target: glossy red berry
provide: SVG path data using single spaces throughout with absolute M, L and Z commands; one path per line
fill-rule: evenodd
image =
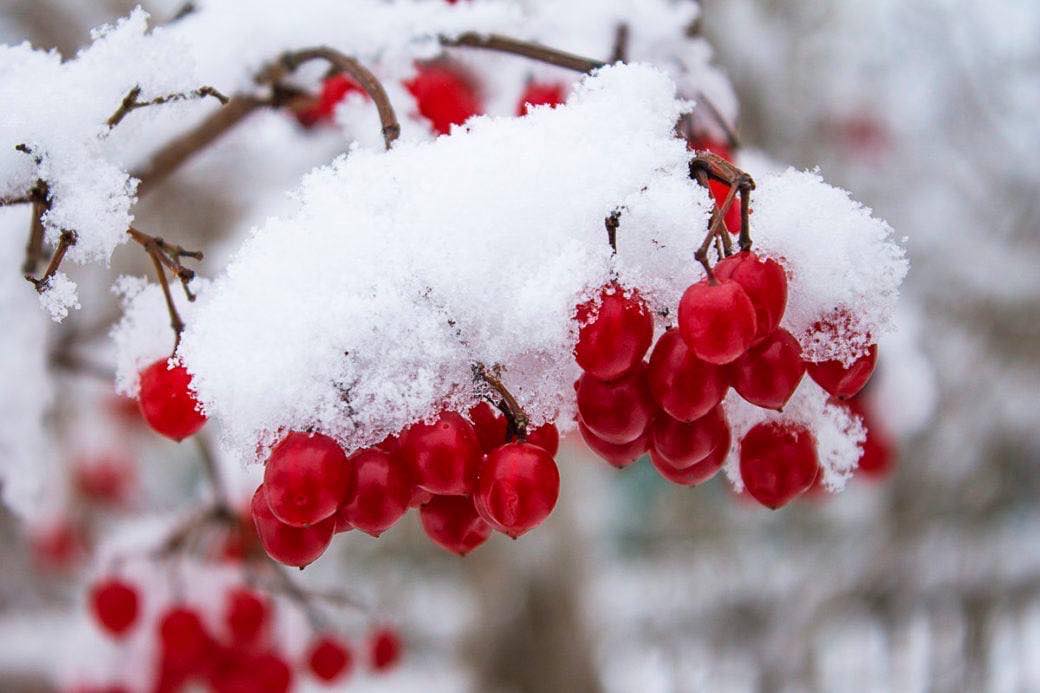
M 198 671 L 206 662 L 213 642 L 206 629 L 198 612 L 185 606 L 174 606 L 167 610 L 159 620 L 159 637 L 162 657 L 171 668 L 184 672 Z
M 682 422 L 662 413 L 656 417 L 651 427 L 650 450 L 652 456 L 662 459 L 671 467 L 677 469 L 684 469 L 706 458 L 725 442 L 728 447 L 729 435 L 729 426 L 721 406 L 717 406 L 704 416 L 692 422 Z
M 376 537 L 395 523 L 407 511 L 414 487 L 408 471 L 401 460 L 377 448 L 368 448 L 357 451 L 350 456 L 349 462 L 357 471 L 357 490 L 352 500 L 343 507 L 344 517 L 351 526 Z
M 671 329 L 662 335 L 655 346 L 650 358 L 647 374 L 651 393 L 657 405 L 673 418 L 682 421 L 692 421 L 703 416 L 722 401 L 728 389 L 726 374 L 723 368 L 702 360 L 693 354 L 677 330 Z
M 784 269 L 777 261 L 770 258 L 763 258 L 750 251 L 743 251 L 722 260 L 713 268 L 717 279 L 733 280 L 743 288 L 754 307 L 756 318 L 755 342 L 760 341 L 777 329 L 786 309 L 788 293 L 787 277 Z
M 587 446 L 595 453 L 614 467 L 622 469 L 632 464 L 647 452 L 649 446 L 650 432 L 649 428 L 632 442 L 619 445 L 610 443 L 599 438 L 593 433 L 579 420 L 578 425 L 580 433 Z
M 409 507 L 420 507 L 434 498 L 434 495 L 417 486 L 413 485 L 409 502 Z
M 225 598 L 224 623 L 233 643 L 240 645 L 250 645 L 261 641 L 270 616 L 270 607 L 267 600 L 261 595 L 245 587 L 237 587 L 228 592 Z
M 680 301 L 678 309 L 678 319 L 680 334 L 695 355 L 702 360 L 715 364 L 726 364 L 738 358 L 753 342 L 757 327 L 754 307 L 744 289 L 736 282 L 729 280 L 720 280 L 713 284 L 705 279 L 688 287 Z
M 731 441 L 731 433 L 728 425 L 717 430 L 719 437 L 710 453 L 704 458 L 688 466 L 681 468 L 675 466 L 665 458 L 651 449 L 650 455 L 651 463 L 664 478 L 673 483 L 686 486 L 691 486 L 703 483 L 713 477 L 722 467 L 729 453 Z
M 495 525 L 502 528 L 509 536 L 516 538 L 541 523 L 552 512 L 558 498 L 560 478 L 557 466 L 551 455 L 543 448 L 526 443 L 507 443 L 489 454 L 480 472 L 477 494 L 484 508 L 493 520 Z
M 464 556 L 482 544 L 490 535 L 492 527 L 480 517 L 471 498 L 462 496 L 437 496 L 420 508 L 420 517 L 423 528 L 427 535 L 434 543 L 451 552 Z
M 841 361 L 835 360 L 816 363 L 807 363 L 807 369 L 812 379 L 831 395 L 840 399 L 849 399 L 859 393 L 869 380 L 874 371 L 877 361 L 877 345 L 870 345 L 866 354 L 855 360 L 851 365 L 846 367 Z
M 306 527 L 294 527 L 281 522 L 271 511 L 265 496 L 265 488 L 263 484 L 256 489 L 251 505 L 252 516 L 261 545 L 270 557 L 286 565 L 302 568 L 321 556 L 330 544 L 336 525 L 335 517 L 331 517 L 316 524 Z
M 317 678 L 327 683 L 332 683 L 349 674 L 353 663 L 353 657 L 347 645 L 338 638 L 330 635 L 324 635 L 315 640 L 308 649 L 307 660 L 308 666 L 312 674 Z
M 640 366 L 624 377 L 611 382 L 603 381 L 588 374 L 583 375 L 578 382 L 577 403 L 580 420 L 597 438 L 614 445 L 623 445 L 637 439 L 647 428 L 655 411 L 644 368 Z
M 482 456 L 479 439 L 472 425 L 456 412 L 445 411 L 432 423 L 420 422 L 412 425 L 400 436 L 401 455 L 411 470 L 413 480 L 420 488 L 436 495 L 466 495 L 471 491 Z
M 764 340 L 753 346 L 742 356 L 728 366 L 731 382 L 735 390 L 747 401 L 760 407 L 781 410 L 798 386 L 805 372 L 805 365 L 801 358 L 801 348 L 797 340 L 786 330 L 778 329 Z
M 597 300 L 590 300 L 577 308 L 577 321 L 580 326 L 575 352 L 577 362 L 586 373 L 602 380 L 613 380 L 627 374 L 641 362 L 653 339 L 653 317 L 645 302 L 635 290 L 626 296 L 623 288 L 616 284 L 612 284 L 602 289 Z
M 342 449 L 336 441 L 325 435 L 290 432 L 273 449 L 265 467 L 264 480 L 267 501 L 274 515 L 281 521 L 292 526 L 303 527 L 317 523 L 332 516 L 340 505 L 352 497 L 356 483 L 356 470 L 349 464 Z
M 487 453 L 505 442 L 507 433 L 508 423 L 504 415 L 486 401 L 481 401 L 469 410 L 469 417 L 477 434 L 482 450 Z
M 543 105 L 554 107 L 565 101 L 565 86 L 560 82 L 546 83 L 531 81 L 527 85 L 517 107 L 517 116 L 525 116 L 531 107 Z
M 374 632 L 369 639 L 369 652 L 371 668 L 377 672 L 384 672 L 393 668 L 400 660 L 403 646 L 400 638 L 396 631 L 388 627 L 384 627 Z
M 788 422 L 768 421 L 757 424 L 746 433 L 740 443 L 740 473 L 748 492 L 761 504 L 772 509 L 778 509 L 811 487 L 819 472 L 815 439 L 812 433 L 803 425 Z
M 206 423 L 206 416 L 197 409 L 198 403 L 190 388 L 192 377 L 182 365 L 168 368 L 168 361 L 164 358 L 155 362 L 140 373 L 138 402 L 141 413 L 151 428 L 162 435 L 178 442 L 196 433 Z
M 90 604 L 92 612 L 99 625 L 109 634 L 118 637 L 126 634 L 136 622 L 139 610 L 138 590 L 132 585 L 118 578 L 109 577 L 94 585 L 90 593 Z
M 456 70 L 442 64 L 417 65 L 417 75 L 405 83 L 407 90 L 415 97 L 419 113 L 429 121 L 437 134 L 446 134 L 450 132 L 452 125 L 460 125 L 473 116 L 482 113 L 482 105 L 472 85 Z
M 535 445 L 544 449 L 553 457 L 558 453 L 560 439 L 558 429 L 554 423 L 548 422 L 528 432 L 527 438 L 526 442 Z

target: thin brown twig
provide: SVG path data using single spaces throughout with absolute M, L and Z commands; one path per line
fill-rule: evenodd
M 184 329 L 185 325 L 174 303 L 165 271 L 168 266 L 180 277 L 190 300 L 193 296 L 188 290 L 187 283 L 191 279 L 185 279 L 188 273 L 194 276 L 191 270 L 182 267 L 176 257 L 172 258 L 167 255 L 168 245 L 161 240 L 132 227 L 127 230 L 132 239 L 143 247 L 152 260 L 160 286 L 162 290 L 170 317 L 171 327 L 175 333 L 174 354 L 179 346 L 181 334 Z M 178 249 L 180 246 L 171 246 Z
M 43 293 L 48 287 L 50 281 L 59 269 L 66 253 L 71 246 L 75 245 L 77 239 L 76 232 L 69 230 L 64 230 L 60 233 L 58 244 L 53 253 L 50 261 L 43 275 L 38 279 L 31 274 L 25 274 L 25 279 L 32 283 L 39 293 Z
M 482 380 L 496 392 L 500 395 L 505 405 L 503 410 L 516 436 L 521 442 L 526 440 L 529 417 L 509 390 L 505 387 L 498 374 L 499 368 L 489 369 L 482 363 L 473 364 L 474 377 Z
M 43 247 L 44 233 L 43 216 L 49 208 L 49 187 L 45 181 L 39 180 L 27 196 L 32 202 L 29 238 L 26 243 L 25 256 L 22 267 L 22 273 L 26 275 L 32 275 L 36 273 L 38 264 L 43 256 Z
M 138 99 L 142 91 L 140 86 L 135 86 L 126 95 L 115 112 L 105 121 L 110 130 L 120 123 L 129 113 L 142 108 L 179 101 L 212 97 L 220 101 L 222 105 L 228 105 L 229 99 L 212 86 L 203 86 L 189 92 L 169 94 L 142 101 Z
M 442 36 L 439 40 L 444 47 L 464 47 L 479 48 L 518 55 L 538 61 L 581 72 L 589 72 L 604 66 L 604 62 L 587 58 L 533 43 L 495 34 L 481 34 L 474 32 L 466 32 L 454 38 Z
M 610 61 L 611 63 L 622 62 L 626 62 L 627 58 L 627 49 L 629 40 L 630 28 L 627 22 L 621 22 L 616 26 L 614 41 Z

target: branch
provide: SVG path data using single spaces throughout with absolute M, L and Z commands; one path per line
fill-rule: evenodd
M 382 126 L 382 132 L 386 150 L 390 149 L 392 144 L 400 134 L 400 126 L 388 97 L 381 83 L 372 72 L 355 59 L 329 47 L 318 47 L 285 53 L 280 61 L 288 70 L 295 71 L 301 64 L 318 59 L 325 60 L 338 72 L 344 72 L 350 75 L 365 91 L 372 99 L 377 108 Z
M 518 55 L 542 62 L 581 72 L 590 72 L 606 65 L 604 62 L 587 58 L 533 43 L 495 34 L 484 35 L 473 32 L 466 32 L 454 38 L 440 37 L 439 42 L 446 47 L 466 47 L 479 48 Z
M 133 240 L 141 245 L 151 258 L 163 293 L 171 321 L 171 326 L 175 333 L 174 353 L 179 346 L 180 337 L 185 325 L 176 308 L 170 290 L 165 271 L 167 267 L 178 277 L 189 301 L 193 301 L 195 297 L 188 285 L 195 276 L 194 271 L 183 266 L 180 261 L 180 257 L 190 257 L 200 261 L 204 255 L 198 251 L 188 251 L 178 245 L 170 244 L 158 237 L 154 237 L 131 227 L 127 232 Z
M 50 280 L 57 272 L 68 249 L 76 243 L 77 237 L 75 232 L 70 230 L 63 230 L 60 235 L 58 244 L 42 277 L 38 279 L 33 277 L 31 273 L 25 273 L 25 279 L 32 283 L 38 292 L 42 293 L 46 290 Z
M 217 99 L 223 105 L 228 105 L 229 99 L 213 87 L 203 86 L 188 93 L 177 93 L 161 96 L 145 101 L 138 101 L 141 91 L 141 86 L 134 86 L 124 98 L 119 107 L 106 121 L 107 126 L 111 129 L 117 125 L 131 112 L 138 109 L 178 101 L 201 98 L 209 96 Z
M 43 216 L 50 207 L 49 198 L 49 186 L 41 178 L 26 197 L 32 204 L 32 213 L 29 237 L 26 246 L 25 258 L 22 267 L 23 276 L 35 274 L 39 260 L 43 257 L 43 245 L 44 235 Z
M 627 49 L 630 31 L 629 25 L 625 22 L 622 22 L 617 25 L 615 32 L 615 37 L 610 62 L 612 63 L 627 61 Z
M 474 377 L 482 380 L 500 395 L 505 406 L 498 405 L 506 416 L 517 438 L 521 441 L 526 439 L 529 420 L 527 415 L 510 391 L 504 385 L 498 375 L 499 367 L 491 370 L 481 363 L 473 364 Z

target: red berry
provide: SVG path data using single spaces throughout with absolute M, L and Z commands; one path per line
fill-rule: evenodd
M 211 651 L 212 641 L 198 613 L 194 610 L 184 606 L 173 606 L 165 612 L 159 622 L 159 634 L 162 657 L 172 669 L 183 672 L 197 672 L 206 664 Z
M 254 644 L 261 640 L 269 618 L 270 608 L 266 599 L 261 595 L 245 587 L 240 587 L 230 590 L 225 598 L 224 621 L 233 642 L 242 645 Z
M 494 407 L 485 401 L 481 401 L 469 410 L 469 417 L 477 434 L 482 449 L 486 454 L 506 441 L 508 423 L 505 417 Z
M 369 643 L 370 662 L 373 669 L 378 672 L 384 672 L 394 667 L 400 661 L 402 646 L 401 639 L 395 630 L 385 627 L 378 630 L 370 636 Z
M 531 106 L 547 105 L 554 107 L 565 101 L 565 86 L 561 83 L 542 83 L 531 81 L 527 85 L 517 107 L 517 116 L 525 116 Z
M 730 280 L 719 280 L 715 284 L 703 279 L 687 288 L 680 301 L 678 311 L 678 320 L 681 336 L 696 356 L 715 365 L 729 363 L 743 354 L 752 343 L 757 329 L 755 310 L 747 294 L 739 284 Z
M 838 404 L 844 404 L 853 413 L 860 417 L 866 433 L 866 438 L 862 446 L 862 453 L 859 461 L 858 470 L 866 476 L 873 478 L 884 478 L 892 469 L 896 452 L 894 442 L 886 429 L 874 414 L 868 402 L 861 396 Z
M 836 360 L 806 364 L 810 377 L 831 395 L 840 399 L 848 399 L 859 393 L 870 378 L 876 366 L 877 358 L 877 345 L 870 345 L 866 354 L 860 357 L 847 367 L 840 361 Z
M 463 76 L 455 70 L 440 64 L 417 65 L 417 76 L 404 83 L 408 91 L 415 97 L 419 113 L 431 122 L 434 131 L 440 134 L 446 134 L 450 132 L 452 125 L 460 125 L 473 116 L 482 113 L 482 106 L 473 88 Z
M 610 443 L 599 438 L 589 430 L 586 425 L 579 421 L 578 428 L 587 446 L 600 457 L 616 468 L 621 469 L 630 465 L 647 452 L 649 446 L 650 432 L 649 428 L 633 441 L 629 443 L 618 445 Z
M 559 495 L 559 471 L 553 458 L 543 448 L 526 443 L 508 443 L 490 453 L 480 472 L 477 495 L 496 526 L 501 526 L 509 536 L 516 538 L 541 523 L 553 510 Z
M 294 527 L 281 522 L 271 511 L 265 496 L 265 488 L 262 483 L 257 489 L 253 497 L 251 507 L 254 524 L 262 546 L 270 557 L 286 565 L 302 568 L 321 556 L 330 544 L 337 520 L 333 517 L 307 527 Z
M 683 422 L 676 420 L 665 414 L 659 414 L 652 424 L 650 450 L 652 457 L 659 458 L 675 469 L 685 469 L 705 459 L 725 442 L 728 448 L 729 428 L 722 406 L 716 406 L 713 410 L 700 419 L 690 422 Z
M 342 449 L 336 441 L 325 435 L 290 432 L 273 449 L 265 467 L 264 480 L 267 501 L 274 515 L 281 521 L 292 526 L 303 527 L 320 522 L 332 516 L 341 503 L 348 502 L 355 490 L 356 472 L 353 465 L 349 464 Z
M 577 308 L 577 320 L 580 327 L 575 352 L 577 362 L 586 373 L 602 380 L 612 380 L 623 376 L 638 365 L 652 342 L 653 334 L 653 317 L 645 302 L 635 290 L 626 296 L 622 287 L 615 283 L 603 288 L 597 300 L 590 300 Z
M 614 445 L 623 445 L 637 439 L 647 428 L 653 416 L 655 409 L 647 381 L 645 368 L 639 367 L 621 379 L 610 382 L 600 380 L 586 373 L 578 380 L 577 403 L 581 422 L 598 438 Z
M 60 518 L 42 527 L 34 529 L 31 534 L 31 545 L 33 556 L 41 568 L 56 570 L 67 570 L 83 557 L 86 551 L 84 536 L 80 528 L 73 525 L 65 518 Z
M 548 422 L 528 433 L 526 442 L 545 449 L 550 455 L 554 457 L 558 451 L 560 438 L 558 429 L 554 423 Z
M 448 551 L 464 556 L 480 545 L 490 536 L 492 527 L 480 517 L 471 498 L 462 496 L 437 496 L 420 508 L 420 516 L 423 529 L 432 541 Z
M 740 444 L 740 473 L 748 492 L 763 505 L 772 509 L 778 509 L 811 487 L 819 471 L 814 435 L 805 427 L 796 423 L 769 421 L 757 424 L 746 433 Z
M 103 504 L 117 505 L 126 501 L 134 480 L 134 467 L 128 459 L 114 454 L 105 454 L 92 458 L 83 458 L 76 461 L 74 468 L 74 482 L 77 489 L 84 498 Z
M 409 502 L 409 507 L 420 507 L 431 500 L 435 496 L 417 486 L 413 485 Z
M 334 533 L 339 534 L 354 529 L 347 516 L 346 505 L 340 505 L 333 517 L 335 521 L 335 528 Z
M 770 258 L 763 259 L 750 251 L 744 251 L 724 259 L 715 266 L 714 271 L 717 278 L 735 281 L 743 288 L 754 307 L 756 318 L 755 342 L 760 341 L 777 329 L 786 309 L 788 291 L 786 274 L 782 266 L 776 261 Z
M 168 368 L 168 361 L 164 358 L 155 362 L 140 373 L 138 403 L 143 416 L 151 428 L 162 435 L 178 442 L 196 433 L 206 422 L 206 416 L 197 410 L 198 403 L 190 389 L 192 377 L 182 365 Z
M 722 401 L 728 388 L 724 369 L 695 357 L 678 331 L 673 329 L 666 332 L 660 337 L 651 355 L 647 372 L 650 390 L 657 404 L 670 416 L 681 421 L 692 421 L 703 416 Z
M 667 480 L 680 485 L 691 486 L 703 483 L 713 477 L 723 465 L 729 453 L 731 441 L 730 428 L 726 425 L 718 430 L 719 437 L 713 449 L 706 457 L 695 463 L 684 468 L 678 468 L 651 448 L 650 461 L 660 474 Z
M 376 447 L 357 451 L 350 456 L 349 462 L 357 471 L 357 490 L 352 500 L 343 507 L 345 518 L 350 525 L 376 537 L 395 523 L 407 511 L 414 487 L 407 469 L 399 459 Z
M 319 679 L 328 683 L 333 682 L 350 673 L 352 665 L 352 655 L 347 645 L 338 638 L 329 635 L 325 635 L 320 637 L 311 644 L 307 657 L 308 665 L 312 674 Z
M 424 490 L 437 495 L 467 495 L 471 490 L 482 455 L 479 440 L 473 426 L 457 413 L 445 411 L 431 424 L 421 422 L 411 425 L 401 436 L 401 454 L 411 470 L 413 481 Z
M 253 682 L 254 687 L 247 689 L 259 693 L 288 693 L 292 686 L 293 673 L 289 663 L 285 658 L 273 652 L 265 652 L 255 657 L 250 664 L 252 670 Z
M 785 329 L 778 329 L 763 341 L 753 346 L 742 356 L 728 367 L 731 381 L 734 388 L 745 400 L 760 407 L 781 410 L 798 386 L 805 372 L 805 365 L 801 358 L 801 348 L 797 340 Z
M 111 635 L 118 637 L 127 633 L 136 622 L 139 609 L 138 592 L 134 586 L 120 579 L 112 577 L 95 584 L 90 593 L 90 603 L 93 614 L 100 626 Z

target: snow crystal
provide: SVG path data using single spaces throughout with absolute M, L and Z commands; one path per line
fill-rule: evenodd
M 68 316 L 70 309 L 81 309 L 78 299 L 76 283 L 69 279 L 65 273 L 57 272 L 48 280 L 44 289 L 39 295 L 39 300 L 54 322 L 60 322 Z

